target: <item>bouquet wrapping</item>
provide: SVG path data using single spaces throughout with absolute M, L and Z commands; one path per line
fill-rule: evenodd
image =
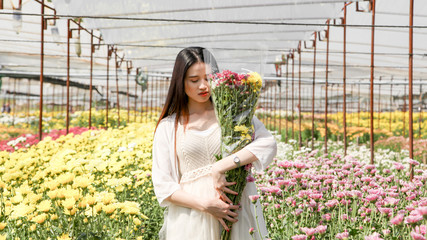
M 244 74 L 239 74 L 226 70 L 222 72 L 210 75 L 211 94 L 217 119 L 221 128 L 221 156 L 217 156 L 218 160 L 228 156 L 240 150 L 250 143 L 253 139 L 254 133 L 254 129 L 252 124 L 252 120 L 262 84 L 262 80 L 259 74 L 255 72 Z M 246 184 L 246 179 L 250 170 L 250 166 L 242 166 L 226 172 L 226 178 L 228 182 L 236 182 L 236 184 L 228 187 L 232 190 L 236 191 L 239 195 L 226 194 L 234 204 L 238 204 L 241 199 L 241 195 Z M 230 232 L 223 230 L 221 234 L 221 240 L 226 240 L 230 239 Z M 232 230 L 232 222 L 225 221 L 228 227 Z

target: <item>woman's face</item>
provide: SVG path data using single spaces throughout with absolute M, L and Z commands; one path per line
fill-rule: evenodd
M 205 63 L 199 62 L 189 67 L 186 73 L 184 81 L 185 88 L 185 92 L 189 98 L 189 101 L 194 101 L 199 103 L 203 103 L 209 100 L 210 94 L 210 88 L 207 77 L 207 70 L 209 70 Z

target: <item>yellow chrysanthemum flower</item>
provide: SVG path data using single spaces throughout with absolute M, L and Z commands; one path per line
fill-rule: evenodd
M 51 201 L 49 200 L 44 200 L 37 205 L 37 209 L 42 212 L 48 212 L 51 208 Z
M 246 126 L 242 125 L 238 125 L 234 127 L 234 131 L 239 132 L 243 133 L 241 134 L 246 134 L 249 130 Z
M 39 215 L 33 218 L 32 217 L 32 221 L 37 223 L 40 224 L 44 223 L 48 216 L 47 214 L 43 213 Z
M 133 218 L 133 222 L 135 225 L 136 226 L 142 225 L 140 224 L 142 223 L 140 219 L 136 218 Z
M 91 206 L 95 204 L 96 202 L 96 198 L 94 196 L 88 195 L 85 197 L 87 204 L 89 204 Z
M 11 211 L 10 217 L 11 219 L 15 219 L 27 216 L 27 215 L 32 213 L 35 209 L 35 207 L 30 205 L 25 205 L 27 204 L 20 203 L 12 208 L 12 213 Z
M 22 202 L 24 198 L 23 197 L 21 194 L 17 194 L 17 195 L 11 198 L 11 202 L 14 204 L 17 204 Z
M 63 201 L 62 202 L 63 207 L 69 210 L 73 208 L 76 203 L 76 200 L 73 198 L 68 198 Z
M 116 211 L 117 206 L 113 204 L 109 204 L 111 205 L 104 205 L 102 208 L 102 209 L 106 214 L 110 214 L 114 213 L 115 209 Z
M 255 90 L 258 91 L 262 86 L 262 79 L 260 75 L 256 72 L 253 72 L 249 73 L 249 76 L 247 80 L 247 83 L 254 86 Z
M 0 222 L 0 231 L 4 229 L 7 225 L 7 223 Z
M 94 176 L 88 175 L 81 175 L 83 176 L 79 176 L 74 179 L 73 184 L 72 183 L 73 188 L 86 188 L 93 182 L 94 178 Z
M 37 225 L 36 224 L 32 224 L 30 227 L 30 231 L 35 231 L 37 227 Z
M 58 236 L 57 240 L 69 240 L 73 239 L 69 237 L 69 234 L 64 233 L 63 235 L 59 236 Z

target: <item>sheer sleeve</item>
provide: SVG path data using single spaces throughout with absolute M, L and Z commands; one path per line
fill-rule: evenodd
M 173 121 L 163 119 L 158 126 L 154 137 L 152 153 L 153 162 L 152 167 L 152 178 L 154 189 L 154 191 L 160 205 L 160 206 L 165 207 L 169 205 L 169 202 L 165 199 L 172 195 L 176 191 L 180 189 L 179 181 L 178 177 L 176 173 L 176 162 L 174 158 L 173 149 L 174 148 L 173 141 L 173 133 L 174 135 L 173 126 Z
M 252 163 L 257 171 L 261 171 L 265 169 L 272 161 L 277 152 L 277 145 L 276 141 L 272 135 L 265 127 L 261 121 L 255 116 L 252 121 L 254 127 L 255 133 L 255 137 L 253 141 L 244 148 L 249 151 L 253 154 L 259 159 Z

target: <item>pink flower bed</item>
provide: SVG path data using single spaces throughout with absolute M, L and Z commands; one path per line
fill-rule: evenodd
M 365 164 L 350 156 L 344 158 L 336 154 L 326 156 L 313 152 L 305 155 L 294 156 L 293 161 L 275 159 L 274 163 L 263 173 L 258 173 L 256 177 L 267 225 L 271 239 L 426 239 L 427 211 L 427 171 L 419 168 L 418 161 L 410 162 L 415 168 L 414 180 L 410 182 L 408 168 L 397 162 L 391 169 L 377 167 L 373 165 Z
M 7 140 L 0 141 L 0 151 L 4 151 L 13 152 L 16 150 L 23 148 L 27 148 L 38 143 L 39 141 L 39 135 L 27 134 L 25 134 L 18 137 Z M 43 134 L 43 138 L 50 136 L 53 140 L 57 139 L 61 136 L 66 135 L 66 131 L 67 130 L 64 129 L 60 130 L 53 130 L 49 133 Z M 75 135 L 79 135 L 84 132 L 88 130 L 89 130 L 89 128 L 81 127 L 73 127 L 69 129 L 69 133 L 73 133 Z M 91 128 L 94 129 L 96 128 Z

